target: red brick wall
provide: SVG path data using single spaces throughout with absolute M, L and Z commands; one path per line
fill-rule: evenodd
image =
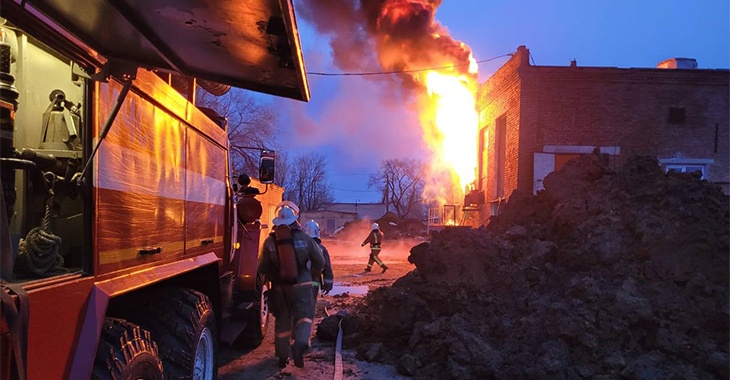
M 522 71 L 522 102 L 521 123 L 523 134 L 521 154 L 531 157 L 533 152 L 541 152 L 544 145 L 620 146 L 620 153 L 611 163 L 619 167 L 629 156 L 639 154 L 651 155 L 660 158 L 690 158 L 713 159 L 714 163 L 709 167 L 708 180 L 716 182 L 728 183 L 730 128 L 728 122 L 730 109 L 729 98 L 730 70 L 681 70 L 551 67 L 529 67 Z M 669 107 L 684 107 L 686 118 L 684 122 L 672 123 L 668 121 Z M 532 180 L 531 170 L 520 170 L 520 185 Z
M 486 201 L 494 200 L 494 124 L 496 119 L 505 114 L 507 119 L 506 186 L 505 193 L 507 197 L 516 188 L 532 192 L 533 180 L 533 153 L 542 152 L 545 145 L 593 146 L 619 146 L 621 152 L 610 161 L 612 165 L 620 166 L 626 158 L 636 154 L 652 155 L 661 158 L 690 158 L 713 159 L 708 172 L 708 180 L 723 184 L 727 192 L 730 179 L 730 134 L 729 117 L 730 70 L 683 70 L 529 66 L 529 50 L 521 46 L 515 55 L 484 84 L 478 92 L 477 105 L 480 116 L 480 128 L 488 130 L 488 159 L 486 165 L 480 165 L 478 187 L 485 191 Z M 686 120 L 680 123 L 669 123 L 668 116 L 670 107 L 685 107 Z
M 488 141 L 484 144 L 480 142 L 480 147 L 486 146 L 489 158 L 486 163 L 480 162 L 477 188 L 484 191 L 487 204 L 496 199 L 495 178 L 488 173 L 496 173 L 495 158 L 495 121 L 502 116 L 506 116 L 506 135 L 507 146 L 505 154 L 505 192 L 507 196 L 517 187 L 520 125 L 520 105 L 521 81 L 518 72 L 529 61 L 529 52 L 521 45 L 514 56 L 507 62 L 479 89 L 477 96 L 477 108 L 480 118 L 480 140 L 484 135 L 484 128 L 488 131 Z M 482 157 L 483 153 L 479 152 L 478 157 Z

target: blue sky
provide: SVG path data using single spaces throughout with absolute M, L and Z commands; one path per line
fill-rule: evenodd
M 688 57 L 697 59 L 699 68 L 729 68 L 730 64 L 730 8 L 728 0 L 662 0 L 631 0 L 596 1 L 574 0 L 530 1 L 444 0 L 436 14 L 437 21 L 447 28 L 453 38 L 470 46 L 476 59 L 483 60 L 515 51 L 520 44 L 528 47 L 536 65 L 567 66 L 572 58 L 581 66 L 634 67 L 654 67 L 665 58 Z M 399 96 L 378 82 L 360 77 L 326 77 L 309 75 L 311 101 L 306 103 L 276 98 L 269 99 L 280 113 L 282 136 L 279 140 L 280 148 L 294 155 L 317 151 L 329 159 L 329 175 L 337 202 L 378 202 L 379 194 L 367 187 L 368 176 L 376 171 L 380 160 L 392 158 L 426 158 L 417 115 Z M 307 72 L 343 72 L 332 63 L 332 53 L 327 37 L 318 34 L 299 16 L 298 21 Z M 502 58 L 480 65 L 479 81 L 483 82 L 508 59 Z

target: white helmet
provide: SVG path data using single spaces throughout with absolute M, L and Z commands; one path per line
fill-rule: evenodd
M 300 211 L 298 207 L 295 203 L 291 201 L 286 200 L 281 202 L 276 206 L 277 213 L 280 208 L 286 206 L 291 208 L 297 216 L 300 212 Z
M 283 206 L 278 210 L 277 217 L 273 219 L 273 224 L 276 226 L 285 225 L 289 225 L 293 223 L 298 219 L 298 215 L 291 207 L 287 206 Z
M 379 229 L 379 224 L 377 223 L 373 223 L 372 226 L 372 230 L 376 230 Z
M 320 229 L 319 225 L 316 221 L 312 220 L 310 220 L 305 224 L 303 228 L 305 232 L 313 238 L 319 238 L 320 236 Z

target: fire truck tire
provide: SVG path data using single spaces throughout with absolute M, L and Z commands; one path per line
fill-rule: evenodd
M 190 289 L 176 288 L 168 288 L 154 293 L 154 301 L 139 311 L 135 320 L 139 320 L 140 325 L 148 329 L 153 339 L 157 342 L 165 371 L 165 379 L 171 380 L 176 379 L 211 380 L 217 378 L 217 335 L 214 311 L 208 297 L 204 294 Z
M 237 347 L 252 348 L 260 346 L 266 335 L 270 318 L 268 296 L 268 291 L 270 287 L 270 283 L 266 280 L 264 276 L 257 277 L 256 290 L 253 297 L 253 305 L 247 316 L 247 324 L 245 330 L 242 332 L 234 343 Z
M 121 319 L 107 318 L 103 325 L 91 378 L 95 380 L 134 380 L 138 379 L 163 380 L 163 364 L 159 355 L 157 346 L 151 338 L 150 333 L 134 324 Z

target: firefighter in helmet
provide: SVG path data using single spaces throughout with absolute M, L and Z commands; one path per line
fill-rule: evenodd
M 324 265 L 321 276 L 319 278 L 315 278 L 313 282 L 313 293 L 316 302 L 319 290 L 323 295 L 327 295 L 332 290 L 333 284 L 333 274 L 330 257 L 327 248 L 322 243 L 320 238 L 321 232 L 319 225 L 316 221 L 311 220 L 304 225 L 304 230 L 319 246 L 323 255 L 324 261 Z
M 304 366 L 303 354 L 308 348 L 314 314 L 314 298 L 312 292 L 312 280 L 321 277 L 324 260 L 318 244 L 300 228 L 298 221 L 298 208 L 290 202 L 278 207 L 277 216 L 273 221 L 274 231 L 265 239 L 259 261 L 259 273 L 271 280 L 272 286 L 269 295 L 269 304 L 275 319 L 275 353 L 279 360 L 279 366 L 283 368 L 287 365 L 290 353 L 296 366 L 300 368 Z M 293 336 L 294 343 L 290 348 L 290 340 Z
M 313 307 L 316 315 L 316 304 L 319 292 L 321 291 L 323 295 L 327 295 L 332 290 L 333 284 L 333 274 L 330 257 L 328 251 L 321 241 L 320 236 L 321 234 L 319 225 L 315 220 L 311 220 L 304 225 L 304 230 L 319 246 L 323 255 L 324 263 L 322 275 L 312 281 L 312 291 L 314 298 Z
M 371 227 L 371 231 L 367 237 L 360 246 L 364 246 L 369 243 L 371 251 L 368 263 L 365 269 L 366 272 L 370 272 L 373 265 L 373 263 L 377 263 L 382 269 L 382 273 L 384 273 L 389 269 L 378 257 L 381 250 L 381 246 L 384 235 L 380 229 L 378 223 L 373 223 Z

